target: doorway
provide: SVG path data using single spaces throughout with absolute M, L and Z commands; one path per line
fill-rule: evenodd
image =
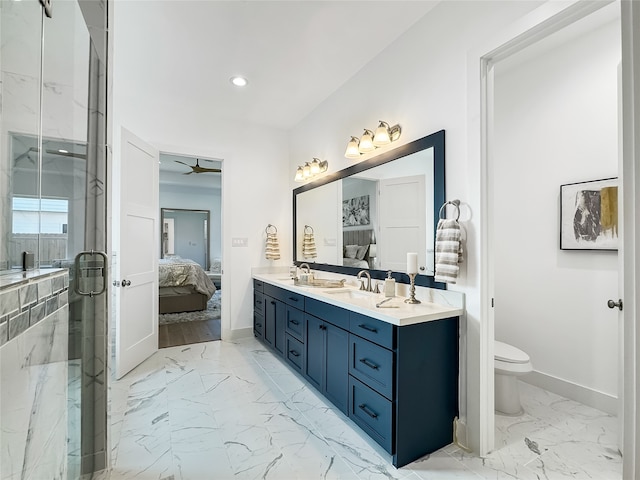
M 622 475 L 622 458 L 618 452 L 621 423 L 615 417 L 620 411 L 621 348 L 618 315 L 607 308 L 607 298 L 618 298 L 618 263 L 617 251 L 599 250 L 587 244 L 573 251 L 560 249 L 560 233 L 570 225 L 561 224 L 561 185 L 618 176 L 619 118 L 618 67 L 620 60 L 620 31 L 619 4 L 613 4 L 568 23 L 526 47 L 509 53 L 487 66 L 490 78 L 487 177 L 489 225 L 488 240 L 492 253 L 488 266 L 495 306 L 492 312 L 495 323 L 495 339 L 518 347 L 530 356 L 534 371 L 522 377 L 521 400 L 525 413 L 518 421 L 521 426 L 531 420 L 532 430 L 523 432 L 524 437 L 535 442 L 544 456 L 544 440 L 536 441 L 541 422 L 532 420 L 541 401 L 528 398 L 538 395 L 574 406 L 573 410 L 580 412 L 579 419 L 569 415 L 566 421 L 588 428 L 593 417 L 608 418 L 606 431 L 607 455 L 615 457 L 617 477 Z M 503 416 L 496 415 L 495 448 L 505 447 L 504 429 L 515 423 Z M 580 434 L 571 430 L 567 436 Z
M 160 152 L 159 193 L 161 212 L 161 234 L 160 287 L 159 348 L 219 340 L 221 337 L 221 287 L 221 184 L 222 164 L 221 160 L 166 153 Z M 207 282 L 207 286 L 199 285 L 200 293 L 210 288 L 214 293 L 201 305 L 185 305 L 167 310 L 162 308 L 163 303 L 174 298 L 163 296 L 163 269 L 171 268 L 167 264 L 178 264 L 191 261 L 197 265 L 185 266 L 201 282 Z M 178 302 L 181 297 L 175 297 Z

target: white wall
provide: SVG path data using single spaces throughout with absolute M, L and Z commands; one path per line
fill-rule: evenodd
M 559 185 L 618 176 L 617 68 L 620 60 L 620 32 L 618 22 L 611 23 L 545 51 L 537 52 L 533 58 L 525 51 L 496 66 L 495 79 L 495 157 L 491 159 L 495 216 L 495 338 L 517 346 L 530 355 L 536 371 L 612 397 L 617 397 L 618 328 L 617 314 L 605 306 L 608 298 L 617 298 L 618 286 L 617 253 L 598 251 L 563 251 L 559 249 Z
M 179 185 L 171 185 L 160 183 L 159 195 L 160 197 L 160 208 L 168 208 L 206 210 L 210 211 L 210 260 L 215 259 L 221 259 L 222 254 L 221 219 L 221 190 L 213 188 L 198 188 Z
M 541 2 L 472 2 L 458 1 L 441 3 L 338 90 L 291 131 L 289 172 L 293 172 L 300 158 L 316 157 L 329 159 L 330 171 L 340 170 L 351 164 L 343 155 L 350 135 L 358 135 L 365 127 L 371 129 L 381 120 L 402 125 L 402 138 L 392 146 L 403 144 L 442 129 L 446 130 L 446 190 L 448 199 L 459 198 L 463 203 L 461 221 L 467 236 L 467 254 L 458 283 L 450 288 L 466 293 L 467 311 L 462 334 L 462 346 L 468 333 L 476 339 L 480 328 L 479 242 L 480 228 L 479 177 L 468 175 L 473 169 L 468 160 L 467 56 L 480 42 L 536 7 Z M 479 451 L 480 408 L 479 373 L 480 357 L 475 355 L 462 362 L 461 415 L 466 416 L 468 411 L 470 446 Z M 473 352 L 480 352 L 476 345 Z
M 127 14 L 128 2 L 116 2 L 114 6 L 113 37 L 113 141 L 113 217 L 111 222 L 114 233 L 113 249 L 117 255 L 119 249 L 118 228 L 119 191 L 118 178 L 120 155 L 120 127 L 124 127 L 161 150 L 167 152 L 179 152 L 183 155 L 223 159 L 222 188 L 222 262 L 223 266 L 222 329 L 223 338 L 229 339 L 241 329 L 243 334 L 251 331 L 253 302 L 251 274 L 251 267 L 273 265 L 275 263 L 264 258 L 265 228 L 269 222 L 278 227 L 282 260 L 275 261 L 276 265 L 288 265 L 292 257 L 291 238 L 291 193 L 288 188 L 291 175 L 286 131 L 215 118 L 215 105 L 207 106 L 207 99 L 195 98 L 187 102 L 188 84 L 176 87 L 181 92 L 167 92 L 167 96 L 150 98 L 144 95 L 146 85 L 153 81 L 145 64 L 159 54 L 147 41 L 156 35 L 155 26 L 135 22 Z M 248 248 L 230 246 L 234 237 L 248 238 Z M 119 270 L 116 264 L 114 268 L 116 276 Z

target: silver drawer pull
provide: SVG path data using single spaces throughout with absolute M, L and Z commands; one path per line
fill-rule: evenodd
M 377 418 L 378 415 L 370 409 L 364 404 L 360 404 L 359 407 L 362 410 L 368 415 L 372 418 Z
M 367 366 L 372 369 L 377 370 L 379 369 L 379 366 L 365 358 L 362 358 L 358 360 Z

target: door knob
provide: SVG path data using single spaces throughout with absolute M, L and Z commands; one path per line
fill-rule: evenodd
M 122 287 L 125 287 L 131 285 L 131 281 L 124 279 L 123 279 L 121 283 Z
M 610 299 L 609 301 L 608 299 L 607 306 L 611 309 L 612 309 L 616 307 L 620 310 L 624 309 L 623 308 L 623 304 L 622 299 L 619 299 L 616 303 L 615 301 Z

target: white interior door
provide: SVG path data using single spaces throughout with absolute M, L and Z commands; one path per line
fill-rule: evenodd
M 126 130 L 122 128 L 121 143 L 121 198 L 120 221 L 120 285 L 117 289 L 120 297 L 118 314 L 116 318 L 116 344 L 115 367 L 116 377 L 120 378 L 158 350 L 158 268 L 159 250 L 157 238 L 159 231 L 159 211 L 158 182 L 159 160 L 158 151 Z
M 380 191 L 379 200 L 379 223 L 380 227 L 378 255 L 380 263 L 379 268 L 385 270 L 406 271 L 406 252 L 417 252 L 419 269 L 421 274 L 434 273 L 427 270 L 426 255 L 426 229 L 425 225 L 426 213 L 425 190 L 425 179 L 423 174 L 415 176 L 401 177 L 385 180 L 380 180 L 379 187 Z

